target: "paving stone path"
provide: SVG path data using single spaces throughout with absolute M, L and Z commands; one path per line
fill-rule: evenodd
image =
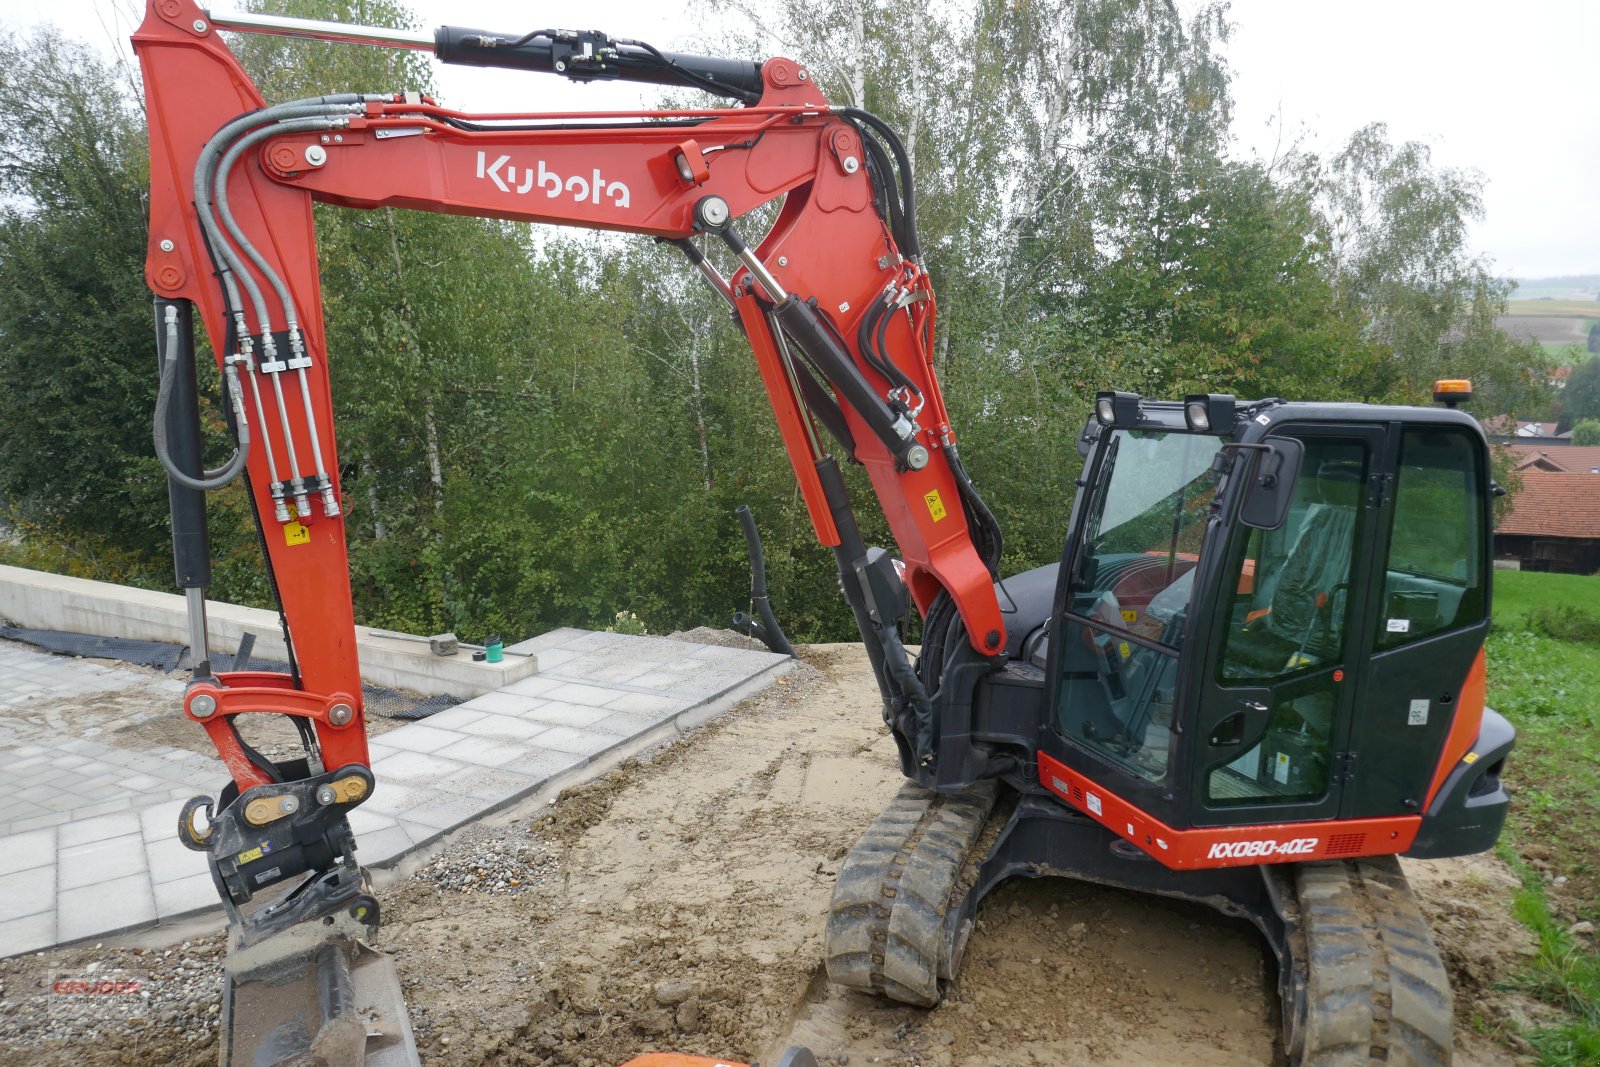
M 382 867 L 468 822 L 522 799 L 556 776 L 568 774 L 668 723 L 707 715 L 776 679 L 793 661 L 768 652 L 563 628 L 511 647 L 510 652 L 538 652 L 541 673 L 385 734 L 371 744 L 372 766 L 379 784 L 371 799 L 350 814 L 362 863 Z M 0 958 L 93 937 L 100 937 L 220 908 L 203 855 L 184 849 L 175 837 L 177 811 L 189 796 L 218 789 L 218 761 L 180 750 L 122 750 L 103 737 L 85 739 L 15 717 L 0 720 L 0 952 Z M 105 694 L 137 683 L 149 686 L 172 715 L 183 683 L 51 655 L 0 647 L 0 710 L 64 696 Z M 74 784 L 70 791 L 59 787 L 64 772 Z

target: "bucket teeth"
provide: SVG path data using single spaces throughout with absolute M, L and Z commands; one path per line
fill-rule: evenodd
M 953 929 L 950 919 L 960 911 L 958 878 L 996 801 L 995 783 L 986 781 L 960 794 L 938 794 L 908 782 L 848 853 L 838 875 L 825 931 L 828 978 L 836 984 L 924 1007 L 936 1004 L 942 995 L 941 980 L 948 980 L 957 970 L 966 932 Z

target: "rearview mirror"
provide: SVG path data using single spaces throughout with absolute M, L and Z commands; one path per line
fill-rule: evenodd
M 1258 452 L 1251 479 L 1245 489 L 1240 518 L 1245 525 L 1255 528 L 1274 530 L 1282 526 L 1286 519 L 1303 457 L 1303 444 L 1296 438 L 1274 437 Z

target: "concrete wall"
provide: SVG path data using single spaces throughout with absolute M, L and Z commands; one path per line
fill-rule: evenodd
M 188 643 L 187 609 L 183 596 L 0 565 L 0 617 L 24 627 L 94 635 L 160 641 L 183 645 Z M 425 639 L 357 626 L 357 644 L 362 676 L 368 683 L 430 695 L 450 694 L 464 699 L 484 694 L 538 672 L 537 656 L 508 653 L 501 664 L 475 663 L 466 649 L 451 657 L 433 656 Z M 208 632 L 212 652 L 235 653 L 244 632 L 256 634 L 255 656 L 283 661 L 287 656 L 276 612 L 207 600 Z

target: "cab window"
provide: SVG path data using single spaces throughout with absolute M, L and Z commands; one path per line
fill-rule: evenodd
M 1167 772 L 1178 651 L 1186 637 L 1191 586 L 1220 476 L 1212 464 L 1221 446 L 1218 438 L 1179 432 L 1118 431 L 1113 436 L 1094 475 L 1084 521 L 1084 543 L 1075 561 L 1076 577 L 1059 636 L 1061 679 L 1057 729 L 1147 780 L 1160 781 Z
M 1481 448 L 1473 435 L 1461 428 L 1410 427 L 1403 433 L 1394 494 L 1394 515 L 1375 644 L 1382 650 L 1481 621 L 1487 608 L 1483 585 L 1488 536 L 1483 487 Z

